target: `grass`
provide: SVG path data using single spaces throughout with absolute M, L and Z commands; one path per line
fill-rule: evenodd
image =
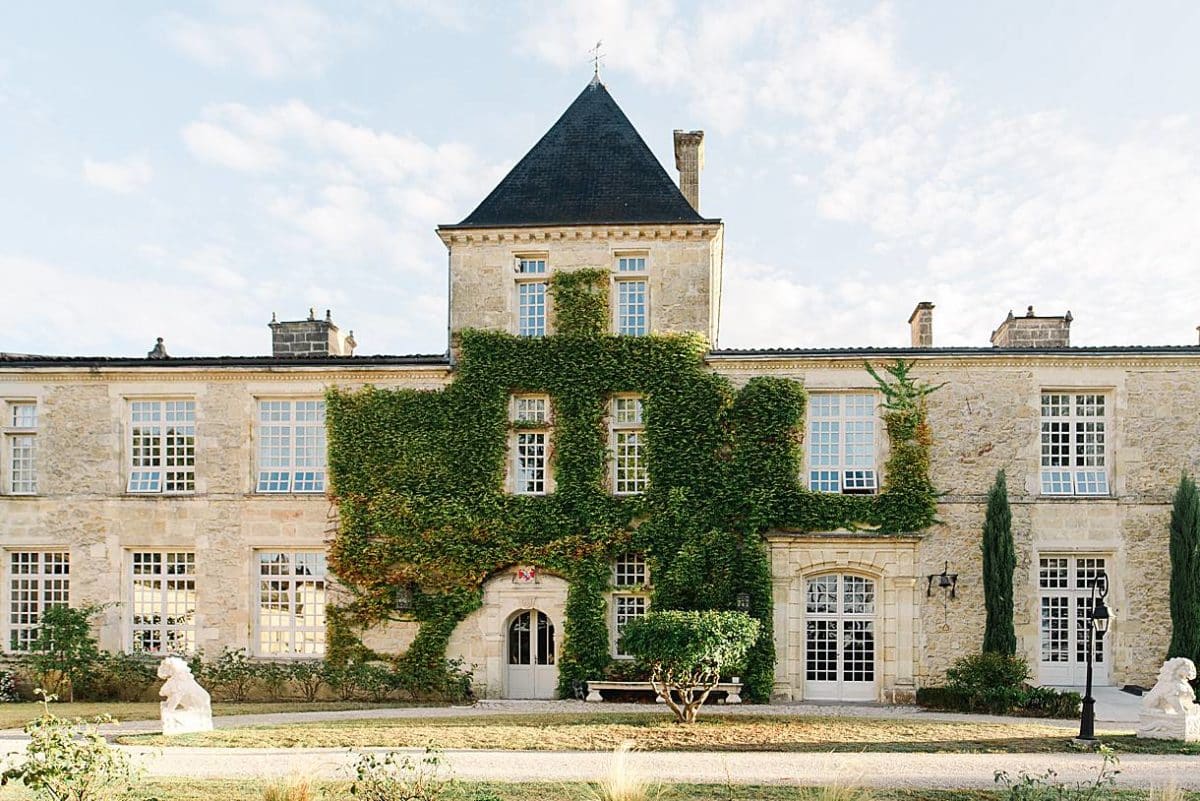
M 98 715 L 107 714 L 120 721 L 158 720 L 160 714 L 158 702 L 96 702 L 56 703 L 50 705 L 51 713 L 66 718 L 81 717 L 90 718 Z M 314 702 L 289 701 L 281 702 L 213 703 L 213 715 L 230 715 L 327 711 L 394 707 L 402 704 L 380 704 L 353 702 Z M 0 729 L 20 728 L 26 723 L 42 714 L 43 708 L 40 701 L 28 702 L 0 703 Z
M 873 718 L 774 716 L 710 716 L 690 725 L 677 725 L 661 713 L 603 714 L 554 714 L 425 719 L 407 718 L 329 721 L 218 730 L 210 733 L 168 738 L 152 735 L 122 737 L 118 741 L 126 744 L 231 747 L 431 747 L 441 749 L 567 750 L 608 751 L 629 740 L 636 748 L 651 751 L 701 751 L 859 752 L 1044 753 L 1076 751 L 1070 729 L 1032 722 L 991 723 L 967 721 L 894 720 Z M 1200 754 L 1200 744 L 1136 739 L 1131 733 L 1108 733 L 1100 736 L 1119 753 Z
M 157 799 L 164 801 L 264 801 L 263 790 L 273 785 L 267 780 L 180 780 L 149 780 L 141 784 L 136 793 L 128 797 L 131 801 Z M 662 786 L 654 801 L 821 801 L 828 796 L 825 790 L 774 785 L 760 786 L 737 786 L 681 784 Z M 575 801 L 595 796 L 595 784 L 539 782 L 519 784 L 459 782 L 453 796 L 445 801 L 474 801 L 481 798 L 494 798 L 500 801 Z M 1001 794 L 989 791 L 871 790 L 868 797 L 873 801 L 1001 801 Z M 343 781 L 312 784 L 313 797 L 325 801 L 349 799 L 348 784 Z M 33 797 L 23 789 L 9 786 L 0 791 L 0 801 L 26 801 Z M 1126 801 L 1148 799 L 1147 793 L 1128 791 L 1104 797 Z M 1200 793 L 1183 794 L 1178 801 L 1200 801 Z

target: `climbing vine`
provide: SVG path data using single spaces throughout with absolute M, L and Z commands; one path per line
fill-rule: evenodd
M 936 497 L 928 476 L 929 435 L 923 400 L 931 389 L 915 382 L 902 364 L 889 367 L 890 378 L 877 376 L 886 398 L 884 418 L 891 443 L 885 486 L 875 497 L 811 493 L 800 484 L 805 391 L 794 381 L 759 376 L 738 390 L 704 364 L 705 341 L 689 335 L 608 336 L 608 274 L 601 269 L 554 274 L 555 335 L 533 339 L 486 331 L 463 331 L 454 381 L 444 390 L 368 389 L 328 392 L 329 464 L 341 524 L 330 550 L 331 566 L 351 596 L 329 616 L 331 659 L 371 658 L 356 633 L 387 620 L 408 616 L 421 624 L 416 638 L 401 659 L 428 671 L 444 664 L 447 643 L 456 626 L 480 605 L 484 580 L 511 565 L 530 564 L 568 580 L 559 694 L 569 695 L 576 683 L 599 676 L 611 662 L 605 595 L 611 588 L 611 560 L 628 550 L 646 554 L 653 581 L 652 606 L 665 609 L 734 609 L 743 595 L 762 628 L 745 676 L 747 698 L 767 701 L 773 683 L 772 602 L 768 552 L 762 534 L 769 529 L 917 531 L 933 523 Z M 511 394 L 541 392 L 552 398 L 551 442 L 555 492 L 539 496 L 507 494 L 504 488 Z M 606 409 L 614 393 L 639 393 L 644 399 L 649 487 L 641 496 L 614 496 L 609 489 Z M 410 588 L 408 608 L 398 611 L 397 587 Z

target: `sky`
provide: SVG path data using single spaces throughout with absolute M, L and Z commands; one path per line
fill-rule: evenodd
M 160 3 L 133 1 L 5 4 L 0 21 L 0 352 L 142 356 L 160 335 L 172 356 L 269 354 L 269 319 L 303 319 L 311 306 L 354 332 L 360 354 L 442 353 L 446 348 L 446 252 L 433 229 L 463 219 L 561 114 L 592 77 L 589 49 L 602 40 L 602 80 L 673 177 L 672 128 L 706 130 L 701 210 L 726 222 L 721 347 L 907 346 L 909 315 L 917 301 L 934 301 L 934 344 L 983 346 L 1008 312 L 1073 313 L 1072 344 L 1196 344 L 1200 308 L 1200 2 L 897 1 L 873 2 L 598 0 L 537 3 L 404 0 Z

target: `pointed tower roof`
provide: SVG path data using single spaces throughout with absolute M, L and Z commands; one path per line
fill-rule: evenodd
M 469 216 L 456 225 L 442 225 L 442 229 L 622 223 L 698 223 L 707 221 L 691 206 L 601 82 L 594 78 L 551 128 Z

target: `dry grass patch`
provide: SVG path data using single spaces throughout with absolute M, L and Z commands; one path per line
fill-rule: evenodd
M 213 715 L 232 715 L 332 711 L 394 707 L 404 704 L 380 704 L 356 702 L 313 702 L 288 701 L 280 702 L 213 703 Z M 50 705 L 51 713 L 63 718 L 83 717 L 88 718 L 106 714 L 119 721 L 159 720 L 160 710 L 158 702 L 97 702 L 55 703 Z M 0 729 L 20 728 L 26 723 L 42 714 L 42 702 L 17 702 L 0 704 Z
M 243 747 L 430 747 L 442 749 L 609 751 L 628 741 L 639 749 L 653 751 L 846 751 L 1024 753 L 1073 751 L 1070 729 L 1032 722 L 991 723 L 962 721 L 891 720 L 872 718 L 776 716 L 711 716 L 691 725 L 678 725 L 662 714 L 553 714 L 424 719 L 412 718 L 331 721 L 220 730 L 210 733 L 168 739 L 148 736 L 121 738 L 121 742 L 137 744 Z M 1105 737 L 1119 752 L 1200 753 L 1200 746 L 1136 740 L 1130 735 Z

